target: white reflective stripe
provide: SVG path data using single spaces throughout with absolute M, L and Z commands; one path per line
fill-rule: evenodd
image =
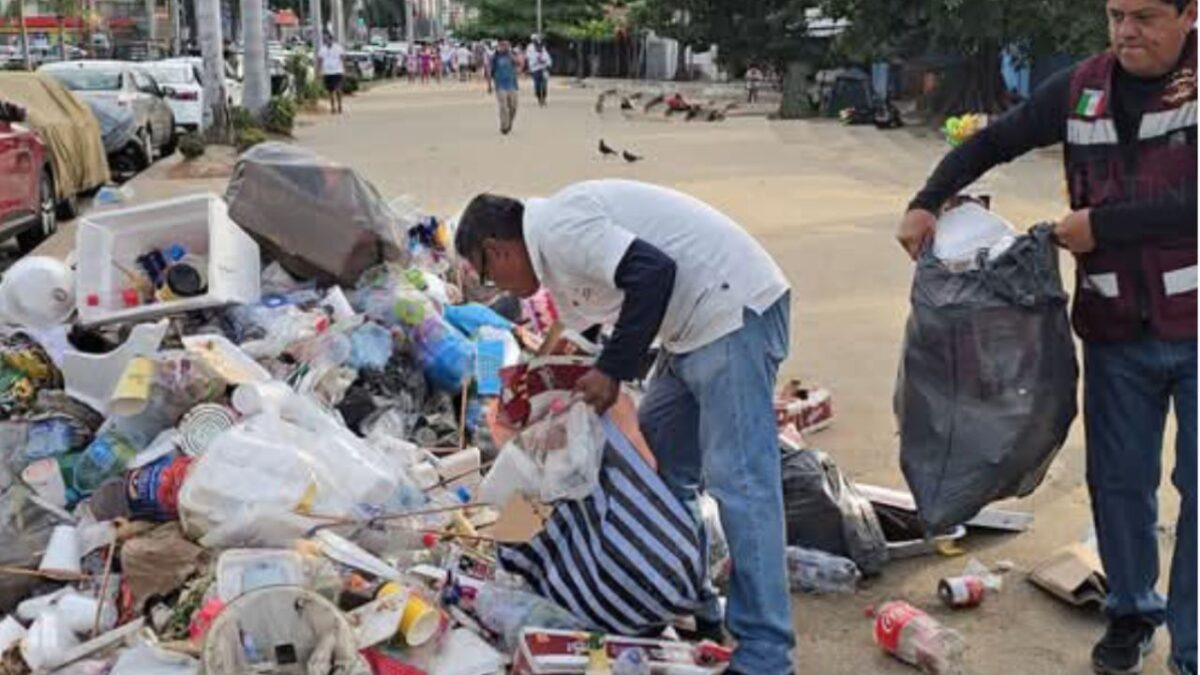
M 1171 296 L 1189 292 L 1197 290 L 1198 284 L 1197 265 L 1190 266 L 1163 273 L 1163 282 L 1166 295 Z
M 1084 288 L 1092 291 L 1106 298 L 1114 299 L 1119 297 L 1119 291 L 1118 278 L 1116 273 L 1104 273 L 1102 274 L 1085 275 L 1083 284 Z
M 1193 127 L 1197 125 L 1197 106 L 1196 101 L 1190 101 L 1179 108 L 1152 113 L 1148 113 L 1143 116 L 1139 132 L 1139 139 L 1144 140 L 1161 137 L 1182 129 Z
M 1114 122 L 1110 119 L 1101 119 L 1090 121 L 1070 119 L 1067 124 L 1067 143 L 1071 145 L 1115 145 L 1119 142 L 1117 132 Z

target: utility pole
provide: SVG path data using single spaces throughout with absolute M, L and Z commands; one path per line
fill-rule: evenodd
M 314 56 L 321 46 L 323 42 L 323 36 L 324 28 L 322 14 L 321 0 L 310 0 L 310 16 L 312 24 L 312 41 Z
M 413 4 L 414 0 L 403 0 L 405 16 L 405 31 L 406 43 L 410 50 L 414 44 L 415 28 L 415 20 Z M 403 58 L 407 58 L 406 54 Z
M 182 52 L 182 43 L 181 32 L 182 28 L 180 0 L 169 0 L 170 17 L 172 37 L 171 38 L 171 52 L 173 56 L 179 56 Z
M 28 34 L 24 9 L 24 0 L 16 0 L 18 11 L 18 19 L 20 23 L 20 28 L 25 67 L 26 71 L 32 71 L 32 66 L 30 54 Z

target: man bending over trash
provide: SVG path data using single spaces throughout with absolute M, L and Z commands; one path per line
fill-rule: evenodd
M 459 221 L 455 247 L 485 281 L 525 298 L 544 286 L 551 292 L 566 326 L 581 331 L 598 324 L 614 327 L 593 369 L 578 382 L 577 393 L 601 415 L 617 400 L 621 381 L 637 379 L 643 357 L 657 336 L 666 354 L 640 407 L 639 421 L 669 487 L 696 513 L 696 491 L 701 487 L 717 500 L 734 564 L 725 626 L 738 643 L 731 672 L 777 675 L 791 672 L 790 650 L 794 643 L 784 559 L 785 535 L 778 440 L 772 404 L 777 369 L 789 348 L 790 291 L 787 280 L 767 252 L 730 218 L 692 197 L 661 187 L 627 180 L 597 180 L 574 184 L 548 198 L 517 199 L 489 194 L 474 197 Z M 709 587 L 696 617 L 700 634 L 720 635 L 721 615 L 715 594 Z

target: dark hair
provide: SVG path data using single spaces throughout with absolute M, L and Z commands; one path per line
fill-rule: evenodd
M 1193 0 L 1162 0 L 1165 2 L 1174 6 L 1177 10 L 1180 13 L 1184 12 Z
M 523 240 L 523 226 L 524 206 L 520 201 L 507 197 L 485 193 L 476 196 L 469 204 L 459 219 L 455 240 L 455 247 L 460 257 L 473 261 L 486 239 L 513 240 Z

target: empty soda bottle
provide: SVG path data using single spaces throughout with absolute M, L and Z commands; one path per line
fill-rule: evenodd
M 946 627 L 923 611 L 903 601 L 891 601 L 878 608 L 875 619 L 874 636 L 876 642 L 880 647 L 900 660 L 920 668 L 925 675 L 961 675 L 963 671 L 963 654 L 966 644 L 958 632 Z
M 788 546 L 786 552 L 786 558 L 790 589 L 794 592 L 826 593 L 849 592 L 856 590 L 861 574 L 854 562 L 848 559 L 821 551 L 793 546 Z

